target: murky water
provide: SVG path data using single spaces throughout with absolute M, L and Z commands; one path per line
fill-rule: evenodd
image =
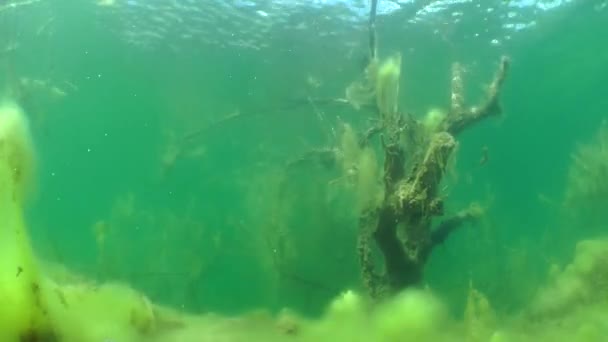
M 534 1 L 378 1 L 373 31 L 370 25 L 370 1 L 282 1 L 132 0 L 66 1 L 0 1 L 0 231 L 0 339 L 8 341 L 311 341 L 602 341 L 607 332 L 608 243 L 606 239 L 608 192 L 608 138 L 606 133 L 608 61 L 606 0 Z

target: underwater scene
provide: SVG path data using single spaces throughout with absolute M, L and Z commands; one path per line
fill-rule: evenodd
M 0 342 L 167 342 L 298 341 L 447 342 L 608 341 L 608 18 L 607 0 L 7 0 L 0 2 Z

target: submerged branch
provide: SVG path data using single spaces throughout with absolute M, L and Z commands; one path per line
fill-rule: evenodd
M 311 150 L 306 152 L 300 156 L 296 158 L 289 161 L 286 166 L 288 170 L 300 165 L 310 163 L 318 164 L 328 169 L 332 168 L 337 162 L 338 158 L 338 150 L 334 148 L 325 147 Z
M 501 109 L 498 100 L 501 88 L 506 76 L 509 66 L 509 59 L 503 56 L 500 62 L 499 67 L 492 82 L 487 90 L 485 101 L 480 105 L 466 109 L 462 107 L 463 100 L 461 74 L 460 67 L 454 67 L 454 73 L 452 83 L 452 93 L 451 110 L 442 124 L 442 129 L 454 135 L 457 135 L 474 124 L 488 117 L 501 114 Z
M 433 247 L 442 244 L 447 238 L 450 234 L 459 228 L 468 223 L 472 223 L 478 220 L 483 214 L 483 210 L 480 206 L 476 204 L 472 204 L 470 207 L 459 212 L 455 215 L 441 222 L 433 232 L 431 238 Z
M 371 0 L 370 12 L 369 21 L 369 38 L 370 60 L 375 59 L 377 54 L 377 45 L 376 30 L 375 23 L 377 8 L 377 4 L 378 0 Z
M 401 209 L 403 213 L 410 216 L 414 215 L 418 216 L 437 215 L 442 213 L 441 209 L 441 205 L 436 198 L 439 185 L 445 171 L 450 155 L 456 146 L 456 142 L 453 136 L 446 132 L 442 132 L 435 135 L 422 162 L 415 170 L 413 175 L 400 183 L 394 194 L 393 206 Z

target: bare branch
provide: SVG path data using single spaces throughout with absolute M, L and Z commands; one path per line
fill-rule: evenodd
M 509 64 L 509 59 L 506 57 L 502 57 L 498 70 L 492 82 L 488 88 L 485 101 L 479 106 L 472 107 L 468 109 L 462 109 L 458 110 L 461 103 L 458 99 L 462 92 L 458 93 L 458 82 L 453 80 L 452 83 L 452 110 L 448 115 L 442 125 L 444 130 L 454 135 L 457 135 L 474 124 L 488 117 L 500 114 L 501 110 L 498 100 L 501 87 L 505 79 Z
M 364 147 L 368 145 L 370 140 L 376 135 L 380 133 L 381 133 L 384 128 L 385 127 L 381 124 L 379 123 L 367 129 L 360 138 L 359 141 L 359 146 Z
M 432 236 L 432 246 L 434 247 L 443 243 L 451 233 L 460 227 L 467 223 L 471 223 L 477 221 L 483 214 L 483 209 L 477 204 L 472 204 L 466 209 L 462 210 L 455 215 L 441 222 L 437 228 L 433 231 Z
M 338 159 L 338 155 L 339 151 L 335 148 L 323 147 L 325 148 L 319 148 L 308 151 L 302 155 L 297 158 L 293 159 L 287 163 L 286 167 L 288 170 L 298 165 L 310 163 L 315 163 L 323 166 L 327 168 L 331 168 L 337 163 Z

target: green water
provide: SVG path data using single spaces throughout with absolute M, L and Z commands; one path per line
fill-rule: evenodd
M 343 4 L 308 8 L 304 5 L 274 22 L 280 7 L 267 16 L 216 2 L 150 2 L 145 10 L 138 1 L 117 1 L 105 7 L 92 1 L 41 1 L 20 5 L 0 4 L 0 77 L 9 93 L 15 94 L 30 117 L 38 158 L 36 189 L 27 209 L 28 226 L 39 258 L 61 263 L 93 280 L 124 280 L 156 302 L 198 313 L 213 312 L 236 314 L 258 308 L 279 309 L 287 306 L 307 315 L 318 315 L 331 299 L 347 288 L 363 291 L 356 251 L 357 215 L 350 192 L 331 185 L 341 172 L 309 164 L 287 169 L 287 162 L 313 149 L 336 146 L 339 123 L 347 122 L 362 132 L 373 112 L 306 100 L 343 97 L 346 86 L 361 74 L 367 52 L 367 28 L 364 5 L 356 21 Z M 465 92 L 472 105 L 480 97 L 502 55 L 510 56 L 511 68 L 501 96 L 504 115 L 481 122 L 460 137 L 455 162 L 446 176 L 448 214 L 477 201 L 489 207 L 481 223 L 460 229 L 434 251 L 426 267 L 424 281 L 456 314 L 461 316 L 470 284 L 484 293 L 498 312 L 520 311 L 546 279 L 550 264 L 570 261 L 577 241 L 606 234 L 601 219 L 571 219 L 561 205 L 573 150 L 594 135 L 607 114 L 608 48 L 608 13 L 605 2 L 579 0 L 543 12 L 541 4 L 517 7 L 506 1 L 477 1 L 446 5 L 447 9 L 412 22 L 421 3 L 377 17 L 380 56 L 402 52 L 400 108 L 420 118 L 431 108 L 449 106 L 450 65 L 457 60 L 466 67 Z M 178 145 L 184 149 L 169 169 L 163 168 L 163 157 Z M 509 22 L 535 23 L 519 31 L 504 25 Z M 176 10 L 185 5 L 203 8 L 200 21 L 191 9 Z M 194 131 L 201 132 L 184 147 L 181 139 Z M 287 234 L 287 247 L 275 244 L 279 234 Z M 43 81 L 37 86 L 23 86 L 23 78 Z M 259 9 L 274 9 L 272 2 L 258 2 Z M 483 149 L 487 149 L 487 164 L 479 165 Z M 238 112 L 238 118 L 221 121 Z M 247 16 L 263 17 L 251 22 Z

